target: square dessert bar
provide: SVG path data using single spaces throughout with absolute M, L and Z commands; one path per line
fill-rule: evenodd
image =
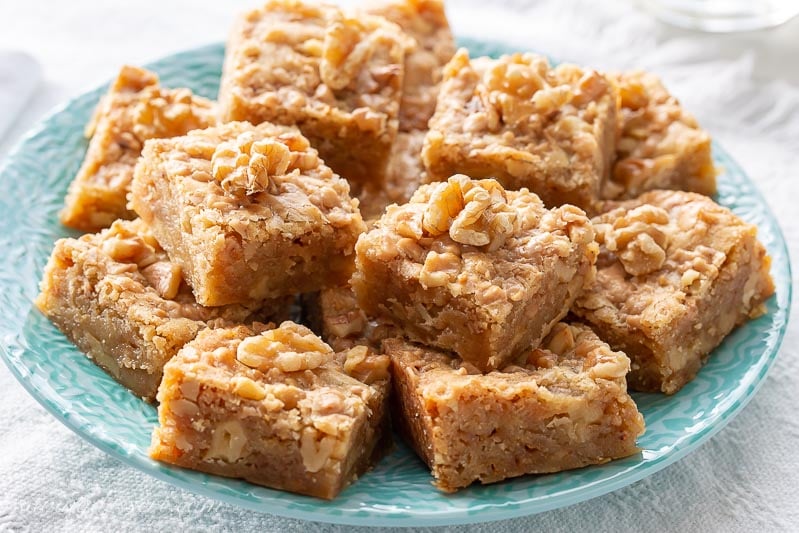
M 242 122 L 235 122 L 169 139 L 148 141 L 136 169 L 131 197 L 132 208 L 152 227 L 153 233 L 172 259 L 180 265 L 199 303 L 210 306 L 249 302 L 315 290 L 344 283 L 353 271 L 354 243 L 365 228 L 355 200 L 350 199 L 348 183 L 326 166 L 296 128 L 265 123 L 255 126 Z
M 407 51 L 405 59 L 405 75 L 403 84 L 399 118 L 399 131 L 427 130 L 428 122 L 435 110 L 438 91 L 442 75 L 442 68 L 452 57 L 455 52 L 455 44 L 446 15 L 443 0 L 379 0 L 371 2 L 367 10 L 371 14 L 381 16 L 398 25 L 411 37 L 415 40 L 415 45 Z
M 390 206 L 374 228 L 360 237 L 356 246 L 356 271 L 351 281 L 361 307 L 369 316 L 387 321 L 402 329 L 411 339 L 457 353 L 460 357 L 485 371 L 503 367 L 532 345 L 536 345 L 565 314 L 587 281 L 593 278 L 597 248 L 591 223 L 579 208 L 569 205 L 547 210 L 539 198 L 526 190 L 505 192 L 495 180 L 472 180 L 459 174 L 445 182 L 422 186 L 406 205 Z
M 673 394 L 693 379 L 710 353 L 734 327 L 765 312 L 764 302 L 775 290 L 769 271 L 770 259 L 756 237 L 756 228 L 701 194 L 673 191 L 651 191 L 593 219 L 601 249 L 596 280 L 577 300 L 572 311 L 586 322 L 615 349 L 622 350 L 633 360 L 628 381 L 632 389 Z
M 126 204 L 135 165 L 146 139 L 185 135 L 190 130 L 207 127 L 215 123 L 215 110 L 211 101 L 194 95 L 187 89 L 167 89 L 160 87 L 158 77 L 153 73 L 137 67 L 125 66 L 98 105 L 91 121 L 86 128 L 86 136 L 91 138 L 87 154 L 82 165 L 70 187 L 60 217 L 63 224 L 84 231 L 96 231 L 109 226 L 117 219 L 133 219 L 135 215 Z
M 471 60 L 466 50 L 461 48 L 445 67 L 437 105 L 424 145 L 423 158 L 430 180 L 441 181 L 458 172 L 477 178 L 494 177 L 507 189 L 527 188 L 539 195 L 546 205 L 551 207 L 570 203 L 590 212 L 594 210 L 603 182 L 610 173 L 616 133 L 616 92 L 612 84 L 600 73 L 564 63 L 552 68 L 544 57 L 531 54 L 514 54 L 495 59 L 484 57 Z
M 154 430 L 150 454 L 154 459 L 213 474 L 238 478 L 277 489 L 331 499 L 363 473 L 384 453 L 389 436 L 385 414 L 389 388 L 388 357 L 371 355 L 365 347 L 358 347 L 344 354 L 336 354 L 307 328 L 285 321 L 279 328 L 258 332 L 245 327 L 205 330 L 167 364 L 158 394 L 160 425 Z
M 644 431 L 644 420 L 626 389 L 625 375 L 629 369 L 629 359 L 622 353 L 613 351 L 584 325 L 560 323 L 555 326 L 539 348 L 527 350 L 525 359 L 518 363 L 483 375 L 474 366 L 438 351 L 397 339 L 383 341 L 384 351 L 390 356 L 395 394 L 395 416 L 404 437 L 428 465 L 439 489 L 451 492 L 478 481 L 485 484 L 527 474 L 549 473 L 601 463 L 637 453 L 636 440 Z
M 335 6 L 307 3 L 294 0 L 269 0 L 262 7 L 246 13 L 234 27 L 227 46 L 219 99 L 222 116 L 225 121 L 244 120 L 255 124 L 266 121 L 298 126 L 330 167 L 356 185 L 379 185 L 382 181 L 392 142 L 396 136 L 406 48 L 411 43 L 398 27 L 378 17 L 363 15 L 355 19 L 345 15 Z
M 618 114 L 621 136 L 616 147 L 616 161 L 604 195 L 608 197 L 633 198 L 648 190 L 657 189 L 674 189 L 695 192 L 711 196 L 716 192 L 716 175 L 711 152 L 711 139 L 708 133 L 700 128 L 696 121 L 665 88 L 657 76 L 639 71 L 617 75 L 612 78 L 619 88 L 620 106 Z
M 87 234 L 78 239 L 62 239 L 58 241 L 46 267 L 36 305 L 80 350 L 135 394 L 149 400 L 154 399 L 164 364 L 201 330 L 209 326 L 222 326 L 286 316 L 290 302 L 286 299 L 264 303 L 263 309 L 236 305 L 208 309 L 197 304 L 186 284 L 182 282 L 180 266 L 170 261 L 143 222 L 138 219 L 131 221 L 118 221 L 99 234 Z

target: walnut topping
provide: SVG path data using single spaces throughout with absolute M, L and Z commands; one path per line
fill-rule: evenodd
M 447 181 L 435 185 L 427 207 L 423 214 L 422 225 L 423 230 L 434 237 L 448 232 L 451 239 L 459 243 L 475 246 L 488 246 L 489 251 L 499 248 L 515 230 L 516 213 L 508 204 L 504 189 L 494 179 L 480 180 L 471 180 L 463 175 L 454 175 Z
M 247 366 L 265 372 L 274 367 L 284 372 L 294 372 L 315 369 L 332 359 L 334 355 L 332 348 L 316 336 L 307 328 L 289 321 L 285 321 L 278 328 L 265 331 L 260 335 L 247 338 L 240 343 L 237 349 L 237 360 Z
M 371 384 L 377 381 L 388 379 L 388 368 L 390 360 L 387 355 L 376 355 L 366 346 L 355 346 L 347 352 L 344 364 L 344 370 L 347 374 L 364 383 Z
M 326 30 L 321 52 L 320 75 L 322 81 L 332 90 L 342 90 L 356 80 L 367 65 L 369 60 L 378 49 L 387 46 L 394 47 L 399 33 L 393 34 L 388 31 L 389 27 L 376 26 L 367 16 L 364 20 L 345 17 L 330 24 Z M 374 77 L 379 77 L 379 73 L 372 73 Z
M 489 63 L 482 75 L 482 83 L 478 88 L 479 97 L 487 113 L 484 126 L 491 130 L 497 130 L 503 125 L 516 125 L 528 121 L 531 113 L 545 116 L 555 112 L 570 104 L 579 107 L 596 100 L 611 89 L 607 79 L 596 71 L 584 71 L 572 65 L 562 65 L 551 70 L 546 58 L 532 54 L 514 54 Z
M 496 62 L 483 73 L 483 81 L 488 90 L 501 92 L 524 99 L 528 99 L 547 85 L 544 78 L 549 67 L 546 61 L 542 57 L 532 56 L 526 56 L 522 54 L 514 54 L 508 58 L 507 62 Z
M 173 300 L 177 295 L 182 281 L 181 269 L 178 264 L 167 261 L 159 261 L 142 268 L 140 271 L 147 280 L 150 286 L 154 288 L 162 298 Z
M 727 256 L 720 251 L 704 245 L 700 245 L 691 250 L 683 249 L 676 251 L 673 257 L 679 266 L 678 271 L 680 275 L 680 289 L 689 294 L 702 292 L 719 275 L 719 271 Z
M 152 264 L 157 261 L 154 247 L 145 242 L 141 236 L 131 233 L 120 233 L 110 237 L 102 243 L 102 252 L 117 262 L 136 264 L 139 268 L 143 268 Z
M 454 280 L 461 268 L 461 258 L 457 255 L 451 252 L 439 253 L 431 250 L 427 255 L 424 261 L 419 277 L 420 282 L 424 288 L 436 287 L 443 286 Z
M 612 352 L 607 353 L 596 351 L 597 361 L 595 365 L 589 369 L 589 374 L 594 378 L 611 380 L 622 379 L 626 376 L 630 369 L 630 360 L 626 357 L 621 357 L 620 354 Z
M 166 90 L 155 87 L 144 88 L 142 97 L 133 108 L 133 134 L 140 140 L 162 137 L 164 131 L 187 131 L 194 128 L 191 126 L 199 121 L 192 105 L 192 92 L 187 89 Z
M 205 460 L 216 459 L 221 459 L 230 463 L 237 461 L 241 457 L 243 449 L 246 443 L 246 438 L 242 424 L 237 420 L 228 420 L 215 428 L 211 439 L 211 445 L 204 457 Z
M 289 147 L 284 143 L 274 139 L 266 139 L 256 140 L 252 132 L 241 133 L 235 140 L 221 143 L 216 149 L 212 157 L 212 174 L 226 192 L 233 194 L 245 193 L 252 194 L 268 190 L 270 176 L 276 176 L 285 175 L 289 168 L 291 161 L 291 152 Z
M 597 233 L 600 240 L 604 240 L 604 244 L 609 251 L 616 253 L 625 270 L 630 274 L 635 276 L 648 274 L 661 268 L 665 262 L 668 239 L 667 233 L 657 227 L 669 224 L 668 213 L 661 208 L 650 205 L 642 205 L 628 212 L 614 221 L 612 225 L 608 224 L 597 224 Z

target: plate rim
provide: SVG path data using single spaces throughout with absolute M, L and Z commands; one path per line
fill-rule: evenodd
M 788 281 L 785 287 L 784 303 L 775 309 L 775 317 L 781 313 L 785 315 L 771 350 L 765 359 L 761 356 L 761 367 L 745 386 L 743 394 L 727 409 L 708 416 L 705 426 L 666 456 L 640 462 L 626 470 L 558 493 L 507 502 L 503 505 L 493 503 L 481 508 L 478 514 L 469 514 L 474 508 L 448 508 L 442 511 L 426 511 L 420 514 L 370 508 L 364 511 L 344 510 L 339 514 L 306 510 L 285 505 L 273 508 L 277 501 L 252 500 L 221 493 L 215 488 L 195 479 L 185 479 L 173 474 L 186 469 L 158 463 L 149 458 L 143 459 L 102 439 L 100 433 L 86 430 L 92 423 L 81 416 L 73 416 L 48 395 L 43 394 L 30 379 L 30 374 L 17 366 L 10 357 L 11 337 L 18 335 L 20 331 L 5 331 L 0 340 L 0 355 L 12 375 L 45 410 L 82 439 L 123 463 L 166 483 L 213 500 L 253 511 L 291 518 L 344 525 L 373 526 L 378 519 L 382 526 L 409 527 L 470 524 L 524 517 L 572 505 L 601 496 L 633 484 L 673 464 L 699 448 L 720 431 L 746 407 L 765 381 L 779 354 L 790 319 L 793 292 L 790 253 L 780 224 L 755 182 L 720 144 L 713 140 L 714 159 L 724 159 L 724 165 L 746 178 L 774 233 L 778 238 L 776 246 L 785 260 L 784 266 Z M 80 93 L 53 107 L 16 141 L 0 163 L 0 189 L 4 184 L 6 171 L 20 155 L 29 141 L 47 130 L 50 122 L 56 117 L 84 99 L 99 97 L 108 86 L 107 82 Z M 204 52 L 215 52 L 225 44 L 217 42 L 179 51 L 145 64 L 145 68 L 158 70 L 161 64 L 177 62 Z M 509 43 L 471 38 L 458 38 L 458 44 L 472 50 L 482 47 L 511 51 L 519 47 Z M 335 501 L 309 499 L 318 507 L 335 508 Z

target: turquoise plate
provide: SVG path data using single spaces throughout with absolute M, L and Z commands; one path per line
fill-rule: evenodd
M 778 224 L 750 179 L 720 146 L 714 146 L 716 161 L 725 171 L 719 178 L 718 201 L 759 228 L 759 235 L 771 254 L 777 295 L 768 302 L 768 313 L 738 329 L 724 341 L 695 380 L 673 397 L 637 393 L 635 398 L 646 419 L 647 431 L 639 440 L 641 454 L 607 464 L 546 476 L 530 476 L 488 486 L 475 486 L 452 495 L 444 495 L 432 487 L 427 469 L 406 447 L 400 445 L 394 453 L 331 503 L 168 466 L 152 461 L 146 453 L 157 410 L 127 392 L 79 352 L 32 305 L 40 276 L 55 240 L 69 234 L 56 219 L 68 184 L 78 169 L 87 147 L 82 130 L 105 87 L 97 89 L 74 99 L 52 113 L 29 133 L 0 167 L 0 248 L 7 257 L 0 264 L 0 304 L 4 317 L 0 324 L 3 357 L 13 374 L 42 405 L 72 430 L 110 455 L 175 486 L 253 510 L 309 520 L 360 525 L 433 525 L 481 522 L 528 515 L 586 500 L 629 485 L 677 461 L 719 431 L 752 397 L 775 359 L 787 323 L 791 293 L 789 258 Z M 223 45 L 213 45 L 171 56 L 151 65 L 166 86 L 186 86 L 207 97 L 215 98 L 223 59 Z M 475 54 L 498 54 L 509 51 L 499 45 L 472 41 L 463 43 Z

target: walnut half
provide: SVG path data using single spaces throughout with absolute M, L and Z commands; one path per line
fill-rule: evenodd
M 665 262 L 668 243 L 668 234 L 661 228 L 669 223 L 668 213 L 661 208 L 650 205 L 642 205 L 628 212 L 614 221 L 613 224 L 596 224 L 598 237 L 608 250 L 615 253 L 627 273 L 634 276 L 645 275 L 660 269 Z
M 246 132 L 241 134 L 234 140 L 221 143 L 216 149 L 212 157 L 212 174 L 224 191 L 236 195 L 243 193 L 250 194 L 266 191 L 269 185 L 270 176 L 276 176 L 285 175 L 289 168 L 291 161 L 291 151 L 287 145 L 275 139 L 256 139 L 252 132 Z
M 487 246 L 489 251 L 499 248 L 515 230 L 516 211 L 508 205 L 506 193 L 500 184 L 493 179 L 473 180 L 463 175 L 456 175 L 449 178 L 447 182 L 435 184 L 422 219 L 422 229 L 432 237 L 447 233 L 452 240 L 459 243 L 474 246 Z

